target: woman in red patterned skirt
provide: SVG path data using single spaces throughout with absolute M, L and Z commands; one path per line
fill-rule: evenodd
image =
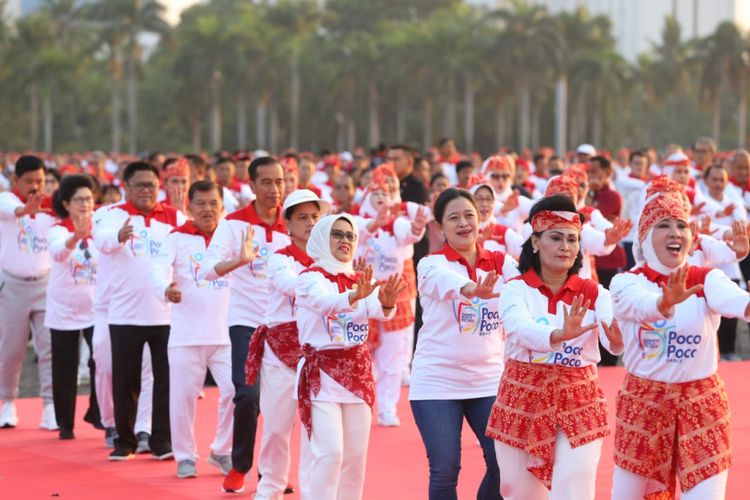
M 689 224 L 690 205 L 680 186 L 665 177 L 655 179 L 648 188 L 646 201 L 638 226 L 638 241 L 634 244 L 635 269 L 614 278 L 611 285 L 615 315 L 622 324 L 625 347 L 623 361 L 628 372 L 617 399 L 613 492 L 612 499 L 674 498 L 677 481 L 684 499 L 716 500 L 724 498 L 728 471 L 731 464 L 730 415 L 728 400 L 723 383 L 717 373 L 718 362 L 717 331 L 721 317 L 750 318 L 750 301 L 748 295 L 718 269 L 697 267 L 685 263 L 695 236 Z M 742 233 L 734 243 L 747 245 L 747 236 Z
M 522 275 L 502 287 L 499 310 L 506 332 L 506 365 L 487 428 L 487 435 L 495 439 L 495 448 L 501 472 L 501 493 L 505 499 L 533 500 L 550 498 L 583 500 L 594 498 L 596 473 L 603 439 L 609 432 L 605 399 L 599 386 L 596 365 L 600 358 L 598 346 L 599 340 L 612 354 L 620 354 L 623 348 L 619 328 L 612 321 L 612 307 L 609 292 L 594 281 L 580 278 L 578 274 L 582 258 L 580 248 L 581 217 L 572 201 L 565 196 L 555 195 L 542 199 L 531 208 L 530 217 L 533 233 L 523 246 L 519 266 Z

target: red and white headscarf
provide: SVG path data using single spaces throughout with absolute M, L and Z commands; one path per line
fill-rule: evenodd
M 502 155 L 496 155 L 488 157 L 483 163 L 480 170 L 482 175 L 488 175 L 489 172 L 494 171 L 506 171 L 511 172 L 515 170 L 515 160 L 509 155 L 504 154 Z
M 578 196 L 578 183 L 576 179 L 570 176 L 564 175 L 559 175 L 551 178 L 548 183 L 544 195 L 549 196 L 557 194 L 568 196 L 576 203 Z
M 163 182 L 172 177 L 183 177 L 190 178 L 190 169 L 189 164 L 187 158 L 182 157 L 171 163 L 163 170 L 162 174 Z
M 535 214 L 531 219 L 531 226 L 534 233 L 539 233 L 553 229 L 573 229 L 580 233 L 581 229 L 581 220 L 580 216 L 577 212 L 544 210 Z
M 488 180 L 484 175 L 480 174 L 474 174 L 470 176 L 467 185 L 467 189 L 472 195 L 476 195 L 476 192 L 482 187 L 488 188 L 494 199 L 495 195 L 494 190 Z
M 384 163 L 374 169 L 370 182 L 364 192 L 359 212 L 363 217 L 376 217 L 378 212 L 371 202 L 371 194 L 376 191 L 383 191 L 387 198 L 386 203 L 390 205 L 396 202 L 391 199 L 386 182 L 386 177 L 390 176 L 397 177 L 395 171 L 389 163 Z
M 588 165 L 584 163 L 570 164 L 567 169 L 564 171 L 564 175 L 574 179 L 579 184 L 583 182 L 588 183 Z

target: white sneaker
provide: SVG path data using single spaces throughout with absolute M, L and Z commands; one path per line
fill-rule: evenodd
M 379 414 L 378 417 L 378 425 L 385 427 L 398 427 L 400 424 L 400 420 L 396 415 L 392 414 Z
M 15 403 L 12 399 L 11 401 L 4 401 L 2 405 L 2 409 L 0 413 L 0 428 L 12 428 L 16 427 L 19 421 L 17 414 Z
M 49 430 L 53 431 L 59 429 L 56 419 L 55 412 L 53 404 L 46 404 L 44 407 L 40 424 L 40 428 Z

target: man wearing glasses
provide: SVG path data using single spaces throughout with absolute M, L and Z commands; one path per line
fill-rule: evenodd
M 149 286 L 149 276 L 152 262 L 157 256 L 168 235 L 173 229 L 186 221 L 185 216 L 173 207 L 157 202 L 159 187 L 159 170 L 151 164 L 144 162 L 133 162 L 126 167 L 123 177 L 125 183 L 126 203 L 112 207 L 96 221 L 93 230 L 94 242 L 100 252 L 111 257 L 110 280 L 110 299 L 108 319 L 112 348 L 112 377 L 115 423 L 117 435 L 109 460 L 122 461 L 133 457 L 138 444 L 134 430 L 138 396 L 141 390 L 141 367 L 144 347 L 147 343 L 151 353 L 153 377 L 152 428 L 149 444 L 153 458 L 164 460 L 172 457 L 169 414 L 169 370 L 167 354 L 170 314 L 170 305 Z

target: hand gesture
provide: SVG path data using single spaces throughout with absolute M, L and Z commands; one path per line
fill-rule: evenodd
M 707 202 L 703 202 L 698 204 L 691 207 L 691 211 L 690 214 L 693 215 L 697 215 L 701 213 L 706 203 Z
M 736 206 L 734 203 L 730 203 L 722 210 L 717 213 L 718 218 L 719 217 L 726 216 L 731 216 L 733 213 Z
M 515 209 L 519 206 L 519 202 L 520 192 L 515 188 L 512 193 L 506 200 L 503 204 L 501 209 L 501 213 L 506 214 L 511 211 Z
M 131 218 L 129 215 L 121 228 L 118 233 L 118 242 L 123 243 L 131 239 L 134 231 L 134 227 L 131 223 Z
M 177 284 L 175 282 L 171 282 L 165 291 L 165 296 L 169 302 L 176 303 L 180 303 L 182 298 L 181 291 L 177 288 Z
M 425 212 L 425 207 L 420 206 L 413 221 L 412 220 L 411 229 L 413 235 L 419 235 L 425 229 L 427 222 Z
M 744 259 L 750 251 L 750 242 L 745 225 L 742 221 L 737 220 L 732 223 L 731 234 L 725 237 L 725 242 L 735 253 L 738 260 Z
M 610 245 L 619 243 L 630 231 L 632 228 L 632 222 L 628 219 L 621 219 L 616 217 L 613 222 L 613 226 L 605 231 L 605 245 Z
M 569 309 L 563 305 L 563 313 L 564 321 L 562 329 L 554 330 L 551 335 L 551 343 L 556 346 L 564 341 L 574 339 L 596 328 L 598 324 L 594 323 L 586 325 L 581 325 L 590 305 L 590 299 L 584 300 L 584 296 L 580 295 L 574 298 Z
M 383 307 L 384 308 L 390 308 L 394 307 L 400 293 L 407 288 L 407 283 L 400 274 L 393 274 L 383 281 L 379 283 L 380 286 L 378 295 L 378 299 Z
M 698 230 L 701 234 L 710 235 L 711 233 L 711 219 L 708 215 L 701 217 L 701 222 L 699 228 L 698 226 Z
M 703 289 L 703 285 L 696 285 L 688 289 L 686 287 L 686 283 L 688 271 L 688 266 L 683 266 L 682 268 L 670 274 L 666 283 L 661 283 L 662 294 L 657 302 L 657 306 L 662 315 L 667 316 L 671 316 L 673 307 L 682 302 L 692 295 L 699 292 Z
M 51 212 L 50 208 L 43 207 L 41 206 L 46 196 L 46 194 L 42 192 L 32 192 L 28 197 L 27 201 L 23 208 L 23 215 L 33 215 L 40 212 L 47 213 Z
M 372 282 L 372 275 L 373 271 L 371 266 L 366 266 L 361 273 L 358 274 L 354 289 L 349 293 L 349 303 L 353 306 L 356 302 L 369 296 L 373 292 L 377 285 L 378 284 Z
M 499 278 L 497 272 L 493 270 L 486 274 L 484 278 L 478 279 L 477 283 L 471 283 L 462 287 L 461 292 L 465 297 L 470 298 L 478 297 L 485 300 L 499 297 L 499 293 L 494 292 L 494 288 Z
M 601 324 L 603 330 L 606 336 L 609 341 L 612 350 L 618 351 L 624 346 L 623 342 L 622 333 L 620 329 L 616 319 L 613 319 L 612 323 L 608 326 L 605 321 L 602 321 Z
M 74 227 L 74 237 L 77 242 L 84 239 L 90 235 L 92 224 L 92 219 L 90 215 L 84 214 L 80 214 L 75 216 L 71 215 L 71 219 Z
M 365 257 L 357 257 L 353 262 L 353 268 L 355 273 L 359 274 L 363 272 L 367 266 L 368 265 L 366 260 Z
M 242 265 L 251 263 L 256 258 L 259 247 L 254 244 L 254 229 L 252 225 L 249 225 L 246 231 L 242 231 L 242 238 L 239 255 L 239 261 Z
M 390 209 L 387 205 L 383 205 L 377 209 L 378 211 L 376 216 L 373 220 L 374 227 L 373 230 L 377 230 L 377 229 L 387 225 L 391 219 Z
M 167 190 L 170 204 L 175 208 L 185 213 L 187 209 L 187 187 L 178 184 L 168 185 Z

